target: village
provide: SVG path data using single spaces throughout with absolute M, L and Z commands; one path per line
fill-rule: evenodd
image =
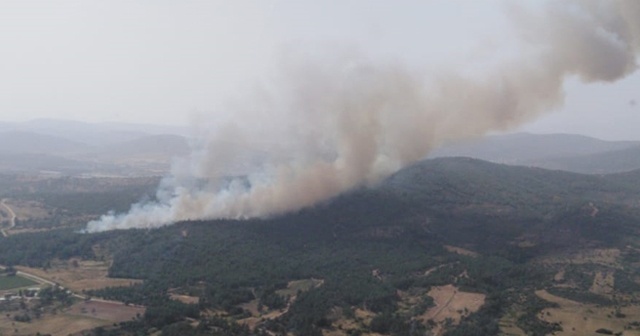
M 31 335 L 35 334 L 62 335 L 67 335 L 98 327 L 104 327 L 114 324 L 138 318 L 145 312 L 143 307 L 125 305 L 121 302 L 117 302 L 95 299 L 81 293 L 76 293 L 60 284 L 37 275 L 19 270 L 10 266 L 0 266 L 0 321 L 0 335 Z

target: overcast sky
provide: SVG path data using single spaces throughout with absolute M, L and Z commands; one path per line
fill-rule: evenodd
M 275 66 L 283 53 L 289 50 L 352 50 L 369 57 L 397 62 L 426 73 L 442 66 L 455 66 L 475 71 L 482 64 L 517 54 L 513 44 L 512 24 L 505 14 L 504 1 L 370 1 L 186 1 L 120 1 L 0 0 L 0 121 L 22 121 L 38 118 L 61 118 L 95 122 L 108 121 L 172 124 L 189 124 L 197 115 L 213 117 L 225 113 L 224 104 L 232 95 L 234 99 Z M 519 129 L 541 133 L 579 133 L 606 139 L 640 139 L 640 75 L 635 73 L 613 84 L 582 84 L 576 79 L 565 82 L 566 98 L 564 106 Z

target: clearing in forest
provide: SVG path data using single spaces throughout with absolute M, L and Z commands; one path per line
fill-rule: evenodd
M 431 330 L 434 335 L 442 335 L 446 330 L 445 324 L 457 325 L 463 317 L 467 316 L 474 312 L 478 311 L 485 301 L 485 294 L 462 292 L 456 287 L 452 285 L 434 286 L 428 293 L 434 300 L 435 306 L 427 310 L 420 318 L 425 323 L 431 320 L 437 325 Z

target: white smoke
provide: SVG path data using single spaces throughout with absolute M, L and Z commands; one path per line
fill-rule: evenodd
M 233 106 L 234 117 L 224 123 L 202 128 L 189 158 L 174 165 L 172 175 L 164 180 L 158 192 L 158 203 L 135 204 L 127 214 L 108 214 L 88 224 L 87 232 L 116 229 L 157 227 L 183 220 L 198 219 L 263 217 L 301 209 L 355 187 L 373 184 L 399 169 L 424 158 L 431 149 L 446 141 L 482 135 L 489 131 L 511 129 L 563 103 L 563 81 L 569 76 L 577 76 L 585 81 L 614 81 L 634 71 L 640 43 L 640 1 L 575 0 L 548 3 L 543 12 L 533 14 L 513 5 L 509 10 L 525 48 L 519 58 L 494 67 L 480 76 L 471 77 L 454 71 L 441 71 L 428 77 L 401 65 L 377 62 L 357 57 L 317 58 L 293 56 L 283 58 L 280 74 L 270 84 L 254 91 Z

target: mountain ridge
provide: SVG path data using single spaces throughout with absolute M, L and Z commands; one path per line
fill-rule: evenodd
M 593 174 L 601 174 L 621 172 L 640 168 L 640 151 L 633 150 L 633 148 L 640 148 L 640 141 L 607 141 L 581 135 L 563 134 L 540 134 L 517 133 L 505 135 L 495 135 L 476 140 L 461 143 L 445 145 L 433 151 L 429 156 L 431 158 L 465 156 L 493 162 L 515 165 L 532 166 L 550 169 L 565 170 L 575 172 Z

